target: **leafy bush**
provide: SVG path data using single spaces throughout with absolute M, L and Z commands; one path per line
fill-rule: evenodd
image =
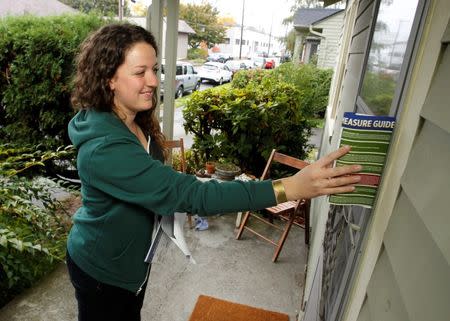
M 190 60 L 195 60 L 200 59 L 204 60 L 206 59 L 208 55 L 208 51 L 206 49 L 198 48 L 189 48 L 187 54 L 187 58 Z
M 311 64 L 297 65 L 293 63 L 285 63 L 273 70 L 274 76 L 281 80 L 292 84 L 297 88 L 299 92 L 297 97 L 302 103 L 304 115 L 309 118 L 323 114 L 325 112 L 328 102 L 328 97 L 333 71 L 330 69 L 321 69 Z
M 223 86 L 214 89 L 193 93 L 183 112 L 185 130 L 194 134 L 194 142 L 192 148 L 198 166 L 208 160 L 224 161 L 237 164 L 245 171 L 259 176 L 272 149 L 276 148 L 280 151 L 301 159 L 305 157 L 308 149 L 307 140 L 310 134 L 310 127 L 304 116 L 301 103 L 298 99 L 299 92 L 293 85 L 279 81 L 274 77 L 263 77 L 269 73 L 258 71 L 250 71 L 257 76 L 258 81 L 248 81 L 246 86 L 233 84 L 232 88 Z M 246 79 L 244 74 L 241 79 Z
M 60 190 L 62 186 L 47 179 L 29 179 L 34 175 L 43 171 L 49 162 L 66 157 L 73 158 L 74 150 L 70 147 L 58 150 L 54 152 L 43 149 L 42 145 L 34 146 L 17 146 L 10 144 L 0 145 L 0 287 L 0 307 L 21 291 L 35 283 L 39 278 L 51 271 L 57 261 L 61 261 L 64 257 L 67 232 L 70 224 L 67 216 L 62 209 L 61 204 L 52 197 L 55 188 Z
M 8 17 L 0 21 L 0 68 L 1 72 L 0 77 L 0 142 L 19 142 L 35 144 L 40 143 L 56 146 L 68 144 L 67 124 L 73 114 L 70 104 L 71 81 L 74 69 L 74 58 L 80 44 L 88 33 L 100 27 L 106 21 L 100 17 L 88 15 L 70 15 L 72 16 L 44 17 L 25 16 L 19 17 Z
M 69 226 L 68 216 L 62 213 L 60 203 L 51 198 L 51 186 L 48 180 L 30 180 L 26 178 L 20 178 L 16 176 L 10 178 L 0 177 L 0 193 L 0 308 L 11 298 L 33 284 L 41 277 L 49 273 L 57 262 L 64 260 L 67 234 Z
M 185 159 L 186 163 L 186 173 L 191 174 L 195 174 L 197 166 L 195 163 L 194 155 L 191 149 L 185 149 L 184 154 Z M 181 152 L 177 151 L 173 151 L 172 154 L 172 167 L 178 171 L 182 171 L 181 162 Z
M 24 145 L 20 146 L 13 144 L 0 144 L 0 175 L 8 177 L 18 175 L 29 177 L 40 175 L 47 175 L 54 176 L 56 170 L 55 162 L 68 162 L 75 158 L 75 150 L 73 146 L 61 147 L 55 151 L 47 150 L 44 145 L 31 146 Z
M 264 77 L 268 76 L 272 74 L 272 70 L 258 69 L 253 69 L 249 70 L 240 70 L 236 72 L 233 78 L 232 85 L 233 88 L 239 88 L 241 89 L 246 87 L 249 83 L 253 83 L 255 85 L 259 85 Z

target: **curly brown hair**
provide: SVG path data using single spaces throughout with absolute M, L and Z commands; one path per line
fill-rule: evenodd
M 155 49 L 156 54 L 158 54 L 158 48 L 154 37 L 150 32 L 139 26 L 126 23 L 116 23 L 104 26 L 87 37 L 81 45 L 79 53 L 76 60 L 77 65 L 76 74 L 74 80 L 74 88 L 72 92 L 71 99 L 72 104 L 75 109 L 93 109 L 99 111 L 110 112 L 114 112 L 114 93 L 110 88 L 109 83 L 115 74 L 119 66 L 124 62 L 127 51 L 135 44 L 141 42 L 145 42 Z M 157 94 L 153 94 L 153 108 L 137 113 L 135 120 L 141 128 L 146 136 L 150 135 L 151 137 L 166 154 L 166 149 L 164 146 L 165 138 L 161 131 L 158 119 L 155 110 L 157 103 Z

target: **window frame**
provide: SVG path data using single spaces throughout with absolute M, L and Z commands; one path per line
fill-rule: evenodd
M 411 63 L 414 59 L 415 55 L 413 55 L 415 46 L 418 38 L 421 33 L 419 29 L 422 25 L 423 16 L 425 13 L 425 8 L 426 0 L 418 0 L 417 6 L 410 32 L 402 64 L 396 85 L 389 112 L 387 115 L 397 117 L 398 113 L 399 113 L 402 99 L 401 98 L 404 90 L 409 80 L 410 69 Z M 360 78 L 358 92 L 355 102 L 354 112 L 374 115 L 374 114 L 361 95 L 365 75 L 368 69 L 368 65 L 369 57 L 375 31 L 375 27 L 378 19 L 373 19 L 371 26 L 371 32 L 368 41 L 366 53 L 364 59 L 363 66 Z M 378 17 L 379 8 L 382 0 L 376 0 L 377 3 L 375 15 Z M 412 37 L 411 35 L 416 35 Z

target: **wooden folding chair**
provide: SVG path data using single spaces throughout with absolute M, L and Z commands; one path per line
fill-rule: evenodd
M 179 138 L 178 140 L 166 140 L 165 143 L 165 147 L 171 150 L 171 151 L 176 148 L 180 148 L 180 159 L 179 157 L 180 163 L 180 171 L 184 173 L 186 173 L 187 166 L 185 157 L 184 148 L 184 143 L 183 138 Z M 193 225 L 192 220 L 192 215 L 188 213 L 187 215 L 188 219 L 189 225 L 192 229 Z M 173 160 L 171 157 L 172 162 L 173 164 Z
M 171 150 L 171 151 L 176 148 L 180 148 L 180 167 L 181 167 L 180 171 L 184 173 L 186 173 L 186 167 L 187 169 L 186 163 L 184 149 L 184 143 L 183 138 L 179 138 L 178 140 L 166 140 L 165 143 L 165 147 Z
M 272 260 L 275 263 L 281 251 L 292 225 L 295 224 L 305 229 L 305 244 L 309 244 L 309 213 L 310 201 L 301 199 L 301 200 L 284 202 L 272 207 L 266 208 L 264 212 L 270 217 L 267 219 L 250 211 L 246 212 L 239 228 L 236 239 L 240 239 L 244 229 L 256 235 L 262 239 L 272 244 L 276 247 Z M 265 180 L 270 178 L 270 171 L 272 164 L 276 162 L 300 170 L 309 165 L 309 163 L 293 157 L 277 152 L 273 149 L 264 170 L 260 180 Z M 278 240 L 274 240 L 263 235 L 248 226 L 250 216 L 281 231 L 281 235 Z M 272 219 L 275 217 L 279 217 L 282 221 L 286 221 L 284 227 L 274 224 Z

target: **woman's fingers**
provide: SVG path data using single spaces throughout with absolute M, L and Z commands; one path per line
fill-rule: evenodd
M 362 166 L 360 165 L 347 165 L 345 166 L 339 166 L 325 169 L 323 172 L 324 177 L 334 177 L 352 174 L 356 173 L 362 170 Z
M 323 167 L 325 167 L 328 165 L 333 163 L 334 161 L 343 156 L 350 151 L 350 146 L 344 146 L 334 151 L 319 159 L 316 163 Z
M 347 185 L 348 186 L 343 186 L 331 188 L 325 189 L 323 195 L 340 194 L 343 193 L 349 193 L 354 191 L 355 188 L 356 187 Z
M 329 188 L 340 187 L 342 186 L 355 184 L 359 182 L 361 178 L 360 176 L 356 175 L 351 175 L 347 176 L 342 176 L 333 178 L 329 178 L 328 181 L 327 187 Z

